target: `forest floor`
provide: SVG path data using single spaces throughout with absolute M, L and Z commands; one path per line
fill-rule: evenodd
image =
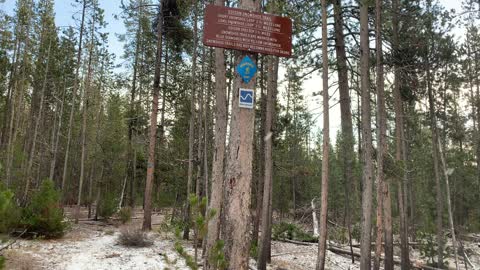
M 147 270 L 188 269 L 183 258 L 176 252 L 174 247 L 176 240 L 172 233 L 161 232 L 160 226 L 165 218 L 164 214 L 157 213 L 152 216 L 153 229 L 148 237 L 153 241 L 153 245 L 143 248 L 125 247 L 117 243 L 117 239 L 123 227 L 117 222 L 106 222 L 87 220 L 85 210 L 79 224 L 72 224 L 63 238 L 54 240 L 44 240 L 40 239 L 30 240 L 19 239 L 3 254 L 7 257 L 6 269 L 35 270 L 39 269 L 60 270 L 113 270 L 142 269 Z M 292 243 L 272 241 L 272 263 L 268 269 L 306 270 L 315 269 L 318 245 L 314 244 L 301 245 Z M 359 269 L 358 258 L 353 264 L 350 257 L 327 251 L 326 264 L 326 269 Z M 480 268 L 480 250 L 479 243 L 469 242 L 464 242 L 465 247 L 471 253 L 470 259 L 478 270 Z M 141 227 L 141 213 L 137 212 L 128 226 Z M 182 245 L 192 257 L 194 253 L 192 242 L 182 241 Z M 411 255 L 419 256 L 418 252 L 414 251 Z M 251 265 L 255 265 L 255 261 L 251 260 Z M 348 250 L 347 246 L 341 248 Z M 452 260 L 450 265 L 454 265 Z M 466 269 L 462 265 L 461 269 Z

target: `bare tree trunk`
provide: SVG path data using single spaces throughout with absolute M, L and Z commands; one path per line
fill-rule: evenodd
M 330 142 L 329 125 L 329 114 L 328 71 L 328 53 L 327 20 L 327 7 L 326 0 L 321 0 L 322 12 L 322 62 L 323 66 L 322 71 L 322 77 L 323 85 L 322 89 L 323 103 L 323 135 L 322 166 L 321 199 L 321 208 L 320 212 L 318 256 L 316 267 L 317 270 L 323 270 L 325 266 L 326 252 L 327 226 L 328 204 L 328 190 L 329 168 L 329 146 Z
M 360 8 L 360 29 L 361 75 L 362 114 L 362 137 L 363 153 L 362 157 L 363 161 L 363 179 L 362 202 L 362 215 L 361 238 L 361 247 L 360 270 L 371 270 L 371 253 L 370 249 L 371 243 L 372 203 L 372 181 L 373 173 L 372 150 L 371 115 L 370 95 L 369 76 L 369 47 L 368 24 L 368 14 L 369 0 L 362 0 Z
M 455 229 L 452 210 L 451 201 L 449 182 L 449 174 L 447 166 L 444 155 L 442 149 L 442 145 L 438 139 L 438 141 L 439 153 L 443 168 L 446 187 L 447 201 L 447 205 L 450 227 L 452 235 L 453 253 L 454 253 L 456 270 L 459 270 L 458 256 L 457 251 L 457 245 Z
M 60 135 L 63 121 L 62 122 L 63 117 L 65 100 L 66 92 L 66 75 L 64 79 L 64 84 L 62 96 L 62 99 L 60 107 L 60 113 L 58 117 L 58 123 L 56 131 L 54 137 L 55 142 L 52 150 L 53 156 L 50 165 L 50 169 L 49 178 L 54 181 L 55 170 L 58 152 L 58 147 L 60 139 Z
M 79 185 L 77 201 L 76 209 L 75 214 L 75 223 L 77 224 L 79 219 L 81 203 L 83 191 L 83 186 L 85 175 L 85 162 L 87 153 L 87 122 L 89 102 L 89 93 L 91 84 L 92 76 L 92 66 L 93 56 L 95 48 L 94 39 L 95 41 L 95 14 L 92 19 L 91 34 L 91 40 L 87 70 L 87 79 L 83 93 L 83 100 L 82 123 L 81 145 L 82 149 L 81 151 L 80 172 Z
M 91 166 L 89 178 L 88 195 L 88 219 L 91 219 L 92 213 L 92 202 L 93 192 L 94 174 L 95 170 L 95 166 L 94 164 Z
M 387 270 L 394 270 L 393 249 L 393 236 L 392 215 L 392 211 L 391 186 L 391 179 L 385 179 L 383 190 L 383 194 L 384 222 L 385 250 L 384 249 L 385 254 L 384 269 Z
M 266 96 L 264 84 L 264 73 L 265 75 L 264 69 L 265 55 L 259 59 L 260 63 L 260 78 L 260 94 L 261 98 L 260 103 L 260 122 L 258 136 L 258 142 L 259 148 L 257 151 L 258 155 L 257 160 L 257 167 L 258 171 L 256 191 L 256 204 L 252 242 L 258 245 L 258 237 L 260 226 L 262 211 L 263 200 L 264 172 L 264 150 L 265 146 L 264 139 L 265 135 L 265 130 L 266 102 Z
M 134 123 L 138 121 L 137 117 L 135 113 L 135 105 L 137 82 L 138 64 L 139 60 L 141 32 L 141 20 L 143 8 L 142 7 L 143 1 L 139 0 L 138 3 L 139 6 L 138 23 L 135 41 L 136 41 L 134 59 L 132 79 L 132 83 L 130 99 L 129 111 L 128 134 L 128 150 L 127 171 L 127 175 L 130 179 L 129 180 L 129 203 L 128 201 L 129 206 L 133 208 L 135 205 L 135 198 L 134 189 L 135 179 L 133 175 L 133 163 L 134 165 L 133 156 L 134 158 L 133 150 L 133 137 Z
M 225 147 L 227 123 L 227 107 L 226 84 L 226 70 L 224 49 L 219 48 L 215 48 L 215 95 L 216 99 L 215 106 L 215 146 L 213 159 L 211 193 L 208 209 L 209 213 L 216 213 L 208 221 L 208 227 L 206 244 L 207 260 L 204 260 L 205 264 L 204 268 L 209 270 L 216 269 L 216 265 L 210 259 L 213 255 L 213 248 L 218 240 L 220 233 L 220 218 L 222 210 L 224 182 L 224 167 Z M 224 0 L 216 0 L 215 5 L 224 6 Z
M 351 105 L 351 100 L 349 91 L 348 76 L 347 59 L 346 55 L 343 28 L 344 21 L 343 20 L 341 0 L 334 0 L 334 22 L 335 34 L 335 45 L 337 60 L 337 69 L 340 99 L 341 121 L 342 147 L 343 177 L 345 184 L 344 190 L 345 194 L 345 221 L 348 231 L 349 242 L 351 253 L 353 254 L 351 231 L 351 201 L 350 197 L 354 183 L 353 172 L 353 155 L 350 153 L 354 153 L 354 141 L 352 124 Z M 355 259 L 353 255 L 351 257 L 353 263 Z
M 192 83 L 192 87 L 190 105 L 189 133 L 189 154 L 188 158 L 189 162 L 188 166 L 187 185 L 187 195 L 185 208 L 184 215 L 184 226 L 183 239 L 189 239 L 190 223 L 190 209 L 188 197 L 192 191 L 193 171 L 194 163 L 194 142 L 195 138 L 194 134 L 195 130 L 195 106 L 196 84 L 197 55 L 198 37 L 198 27 L 197 23 L 198 19 L 198 13 L 197 0 L 192 0 L 193 8 L 193 37 L 192 64 L 191 77 Z
M 443 194 L 441 188 L 439 166 L 438 148 L 437 145 L 438 137 L 438 133 L 436 121 L 434 96 L 432 86 L 432 78 L 430 62 L 430 54 L 432 45 L 431 32 L 427 44 L 426 70 L 427 90 L 429 105 L 429 115 L 431 124 L 432 140 L 432 146 L 434 170 L 435 179 L 436 199 L 436 209 L 437 213 L 436 220 L 437 239 L 438 247 L 437 253 L 438 267 L 443 268 L 444 239 L 443 234 Z M 430 12 L 430 4 L 427 7 L 427 12 Z M 428 30 L 430 33 L 431 29 Z
M 399 61 L 399 43 L 398 34 L 399 23 L 398 14 L 400 9 L 398 0 L 393 0 L 392 4 L 393 12 L 392 24 L 393 32 L 392 46 L 394 53 L 395 64 L 394 65 L 394 87 L 393 91 L 394 93 L 395 123 L 396 152 L 395 159 L 398 164 L 405 162 L 403 153 L 404 127 L 404 118 L 403 103 L 400 86 L 401 82 L 400 69 L 398 66 Z M 400 221 L 401 265 L 402 270 L 409 269 L 410 265 L 408 241 L 407 207 L 407 200 L 406 195 L 407 193 L 406 186 L 405 170 L 402 171 L 403 177 L 398 179 L 398 200 Z
M 146 184 L 144 202 L 144 216 L 142 228 L 144 230 L 151 230 L 152 200 L 152 191 L 154 178 L 155 156 L 157 129 L 158 108 L 158 104 L 160 88 L 160 84 L 162 49 L 162 39 L 163 17 L 162 15 L 163 9 L 162 5 L 158 13 L 157 34 L 157 46 L 156 53 L 155 72 L 153 86 L 152 101 L 152 105 L 150 119 L 149 144 Z
M 63 174 L 61 188 L 62 192 L 63 200 L 65 200 L 65 187 L 68 169 L 68 164 L 70 148 L 72 133 L 73 119 L 74 121 L 75 105 L 76 97 L 78 89 L 79 73 L 81 62 L 82 51 L 84 28 L 85 16 L 87 5 L 87 0 L 83 0 L 83 4 L 81 21 L 79 39 L 79 47 L 77 52 L 76 67 L 75 75 L 72 94 L 72 102 L 70 114 L 69 119 L 69 123 L 67 135 L 67 142 L 65 152 L 64 164 L 63 169 Z
M 377 133 L 377 211 L 377 228 L 375 246 L 374 270 L 378 270 L 380 267 L 380 260 L 382 248 L 382 241 L 384 225 L 383 208 L 385 183 L 384 182 L 385 175 L 384 174 L 384 158 L 388 150 L 387 147 L 388 147 L 386 135 L 387 125 L 386 120 L 387 116 L 386 111 L 384 87 L 384 75 L 382 37 L 382 18 L 381 14 L 382 10 L 382 0 L 376 0 L 376 58 L 377 80 L 377 121 L 379 129 Z
M 202 154 L 204 141 L 203 138 L 204 133 L 203 129 L 204 105 L 204 94 L 205 90 L 204 86 L 205 64 L 206 54 L 205 49 L 205 45 L 202 48 L 202 56 L 201 63 L 202 61 L 201 74 L 201 79 L 200 86 L 198 90 L 198 98 L 199 110 L 197 118 L 198 139 L 197 148 L 197 174 L 195 192 L 195 194 L 199 199 L 202 195 L 202 189 L 201 185 L 202 181 L 203 153 Z
M 257 268 L 260 270 L 265 270 L 270 257 L 271 235 L 271 225 L 272 219 L 271 215 L 272 211 L 273 182 L 273 158 L 272 154 L 273 150 L 274 123 L 275 119 L 275 109 L 277 90 L 278 62 L 278 57 L 268 56 L 268 75 L 266 101 L 266 111 L 264 128 L 265 130 L 264 145 L 264 175 L 263 198 L 262 207 L 261 228 L 261 232 L 259 244 L 259 251 L 257 263 Z

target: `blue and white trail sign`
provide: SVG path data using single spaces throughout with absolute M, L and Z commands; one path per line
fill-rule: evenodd
M 254 76 L 257 70 L 257 68 L 254 62 L 247 56 L 245 56 L 235 69 L 245 83 L 249 83 L 250 81 Z
M 253 89 L 246 89 L 240 88 L 239 91 L 239 106 L 240 108 L 244 108 L 253 109 L 254 105 L 254 93 Z

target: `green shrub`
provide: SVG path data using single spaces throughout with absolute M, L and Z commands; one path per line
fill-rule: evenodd
M 438 253 L 437 254 L 438 248 L 438 244 L 434 235 L 430 233 L 419 231 L 421 232 L 418 232 L 417 238 L 420 243 L 419 247 L 420 251 L 420 257 L 427 260 L 427 265 L 435 267 L 439 266 L 438 261 L 435 260 Z M 449 256 L 448 247 L 444 250 L 443 257 L 446 258 Z M 444 261 L 443 263 L 444 265 L 448 265 L 448 261 Z
M 300 241 L 305 242 L 314 242 L 318 241 L 318 238 L 304 231 L 296 225 L 291 223 L 283 222 L 279 222 L 281 223 L 275 224 L 272 227 L 272 236 L 274 240 L 285 239 Z
M 0 255 L 0 270 L 4 269 L 5 265 L 5 257 L 4 257 Z
M 117 200 L 113 193 L 108 193 L 100 199 L 98 210 L 98 214 L 99 216 L 104 218 L 105 219 L 109 219 L 116 212 L 117 208 Z
M 54 187 L 53 181 L 49 180 L 45 180 L 38 191 L 34 193 L 31 202 L 24 210 L 23 221 L 28 231 L 36 233 L 41 236 L 48 238 L 57 238 L 63 235 L 67 225 L 64 221 L 63 210 L 60 205 L 60 194 Z
M 122 224 L 124 224 L 130 221 L 132 216 L 132 208 L 130 207 L 125 207 L 121 208 L 118 214 L 120 220 Z
M 0 183 L 0 233 L 9 233 L 11 229 L 15 228 L 19 223 L 21 217 L 21 213 L 20 208 L 15 205 L 13 198 L 13 193 L 9 190 L 5 188 Z
M 198 265 L 193 257 L 187 253 L 179 241 L 177 241 L 176 243 L 175 241 L 174 247 L 177 253 L 184 259 L 187 266 L 188 267 L 193 270 L 197 270 L 198 269 Z
M 250 247 L 250 257 L 255 258 L 259 257 L 258 256 L 258 249 L 257 242 L 253 242 Z
M 224 241 L 222 240 L 217 240 L 213 248 L 213 251 L 210 256 L 209 261 L 211 265 L 215 266 L 215 269 L 222 270 L 227 269 L 228 264 L 224 253 Z M 255 243 L 255 251 L 253 252 L 257 253 L 257 248 Z M 251 257 L 257 258 L 255 257 L 257 256 L 252 256 L 252 248 L 251 251 Z

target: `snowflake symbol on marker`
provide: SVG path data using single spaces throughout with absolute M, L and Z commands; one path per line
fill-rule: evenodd
M 247 56 L 246 55 L 238 65 L 237 64 L 236 70 L 237 72 L 245 83 L 249 83 L 250 81 L 254 76 L 257 70 L 257 68 L 254 62 Z

